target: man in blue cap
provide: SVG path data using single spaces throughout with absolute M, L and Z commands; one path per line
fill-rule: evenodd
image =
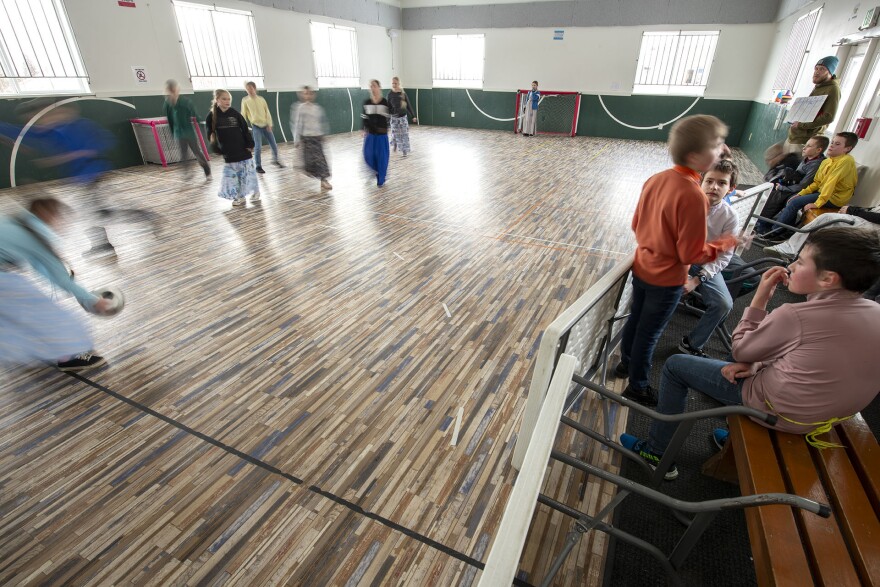
M 773 145 L 765 153 L 765 163 L 771 168 L 778 164 L 788 153 L 800 153 L 803 146 L 812 137 L 823 133 L 836 116 L 840 100 L 840 88 L 838 78 L 834 75 L 840 60 L 835 56 L 827 56 L 819 60 L 816 64 L 813 71 L 812 80 L 815 85 L 809 96 L 827 96 L 825 101 L 815 119 L 811 122 L 796 122 L 791 125 L 787 138 L 784 142 Z

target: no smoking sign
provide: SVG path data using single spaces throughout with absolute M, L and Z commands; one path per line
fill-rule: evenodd
M 142 84 L 148 83 L 148 76 L 145 67 L 132 66 L 132 70 L 135 77 L 137 83 Z

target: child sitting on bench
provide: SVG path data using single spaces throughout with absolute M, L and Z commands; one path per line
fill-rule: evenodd
M 880 233 L 870 228 L 840 228 L 832 226 L 811 233 L 798 259 L 787 268 L 773 267 L 764 273 L 751 303 L 733 334 L 733 362 L 675 354 L 664 365 L 659 392 L 658 412 L 665 414 L 684 413 L 689 389 L 697 390 L 726 405 L 743 405 L 778 415 L 777 430 L 805 434 L 811 443 L 817 442 L 814 436 L 829 430 L 835 423 L 864 409 L 880 392 L 880 363 L 876 356 L 880 341 L 880 306 L 860 296 L 880 278 Z M 625 434 L 621 436 L 621 444 L 638 453 L 654 467 L 658 464 L 676 429 L 677 423 L 653 421 L 647 441 Z M 787 286 L 790 292 L 807 296 L 805 302 L 784 304 L 769 314 L 766 307 L 779 283 Z M 665 477 L 674 480 L 678 470 L 673 466 Z

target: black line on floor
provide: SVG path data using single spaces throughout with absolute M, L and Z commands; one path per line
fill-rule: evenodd
M 255 466 L 280 476 L 298 485 L 303 485 L 304 481 L 260 459 L 254 457 L 184 424 L 128 397 L 120 394 L 75 372 L 64 373 L 112 397 L 214 446 Z M 485 564 L 465 554 L 371 511 L 365 510 L 361 506 L 314 485 L 309 485 L 306 489 L 353 511 L 401 533 L 465 563 L 482 570 L 485 568 Z M 519 587 L 534 587 L 528 582 L 515 578 L 513 584 Z

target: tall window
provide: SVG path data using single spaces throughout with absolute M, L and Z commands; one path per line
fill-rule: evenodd
M 358 87 L 360 83 L 356 32 L 354 28 L 311 21 L 310 25 L 315 67 L 315 74 L 319 87 Z
M 484 34 L 467 34 L 463 35 L 433 35 L 433 85 L 439 87 L 483 88 L 483 82 L 485 39 Z
M 52 94 L 57 93 L 85 93 L 89 91 L 88 78 L 65 11 L 61 0 L 0 0 L 0 95 Z
M 672 94 L 701 96 L 705 91 L 719 36 L 719 31 L 674 31 L 670 32 L 644 32 L 638 62 L 633 92 L 645 94 Z
M 264 81 L 253 16 L 250 12 L 175 1 L 173 3 L 181 40 L 193 88 L 197 90 L 213 89 L 219 87 L 242 87 L 246 81 L 254 81 L 259 87 L 263 87 Z
M 794 90 L 796 86 L 809 52 L 813 36 L 822 10 L 821 7 L 803 16 L 795 22 L 789 36 L 777 74 L 773 85 L 774 95 L 780 91 Z

